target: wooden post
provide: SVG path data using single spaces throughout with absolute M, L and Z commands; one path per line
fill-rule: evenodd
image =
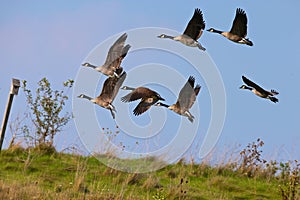
M 20 80 L 16 79 L 12 79 L 12 82 L 8 99 L 7 106 L 6 104 L 6 109 L 4 115 L 1 129 L 0 133 L 0 150 L 1 152 L 3 142 L 5 135 L 6 128 L 10 112 L 14 95 L 17 95 L 20 85 Z

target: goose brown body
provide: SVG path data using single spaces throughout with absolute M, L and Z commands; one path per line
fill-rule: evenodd
M 110 110 L 112 117 L 115 118 L 115 113 L 113 112 L 116 112 L 115 108 L 112 104 L 116 96 L 126 77 L 126 72 L 121 72 L 124 71 L 120 68 L 116 70 L 117 75 L 118 73 L 119 78 L 115 77 L 108 77 L 105 81 L 100 95 L 94 98 L 88 96 L 84 94 L 79 95 L 78 98 L 83 98 L 87 99 L 92 102 L 100 106 L 109 110 Z
M 169 105 L 161 103 L 157 103 L 156 106 L 162 106 L 166 107 L 171 110 L 180 115 L 188 117 L 189 121 L 193 122 L 194 118 L 194 117 L 190 112 L 189 110 L 193 105 L 200 91 L 201 87 L 200 85 L 193 86 L 195 85 L 195 78 L 192 76 L 190 76 L 188 80 L 181 90 L 180 92 L 176 103 L 172 105 Z
M 131 90 L 132 92 L 121 98 L 121 101 L 124 102 L 130 102 L 135 101 L 140 99 L 140 103 L 137 105 L 133 111 L 133 114 L 137 116 L 140 115 L 148 110 L 149 108 L 160 100 L 164 101 L 164 100 L 157 92 L 145 87 L 132 88 L 127 86 L 123 86 L 121 89 L 127 90 Z

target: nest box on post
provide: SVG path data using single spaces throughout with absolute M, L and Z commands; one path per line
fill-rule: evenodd
M 10 92 L 10 94 L 17 95 L 18 95 L 18 93 L 20 85 L 20 80 L 16 79 L 13 78 L 12 81 Z

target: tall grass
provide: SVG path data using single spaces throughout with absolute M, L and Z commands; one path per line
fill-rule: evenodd
M 0 159 L 0 199 L 124 199 L 225 199 L 282 199 L 286 200 L 299 199 L 299 161 L 292 161 L 285 163 L 279 163 L 275 161 L 267 161 L 262 158 L 261 150 L 264 145 L 260 139 L 240 150 L 240 154 L 235 158 L 231 154 L 229 158 L 220 158 L 222 162 L 212 165 L 209 159 L 197 164 L 192 159 L 188 161 L 183 159 L 175 164 L 169 165 L 157 171 L 145 173 L 129 173 L 113 169 L 106 166 L 95 157 L 61 153 L 52 149 L 42 148 L 27 148 L 15 147 L 1 152 Z M 134 166 L 139 166 L 139 160 L 118 159 L 118 162 L 134 162 Z M 111 155 L 107 156 L 103 155 L 103 159 L 110 159 Z M 208 158 L 215 158 L 214 154 Z

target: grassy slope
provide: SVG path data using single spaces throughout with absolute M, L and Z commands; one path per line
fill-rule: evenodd
M 256 179 L 243 176 L 224 167 L 212 168 L 204 164 L 198 165 L 188 165 L 181 163 L 172 165 L 155 172 L 144 174 L 132 174 L 118 171 L 108 168 L 96 159 L 92 157 L 83 157 L 75 155 L 56 153 L 43 153 L 36 151 L 29 152 L 17 149 L 13 151 L 2 151 L 0 155 L 0 199 L 110 199 L 164 199 L 201 199 L 205 200 L 218 199 L 281 199 L 276 180 Z

